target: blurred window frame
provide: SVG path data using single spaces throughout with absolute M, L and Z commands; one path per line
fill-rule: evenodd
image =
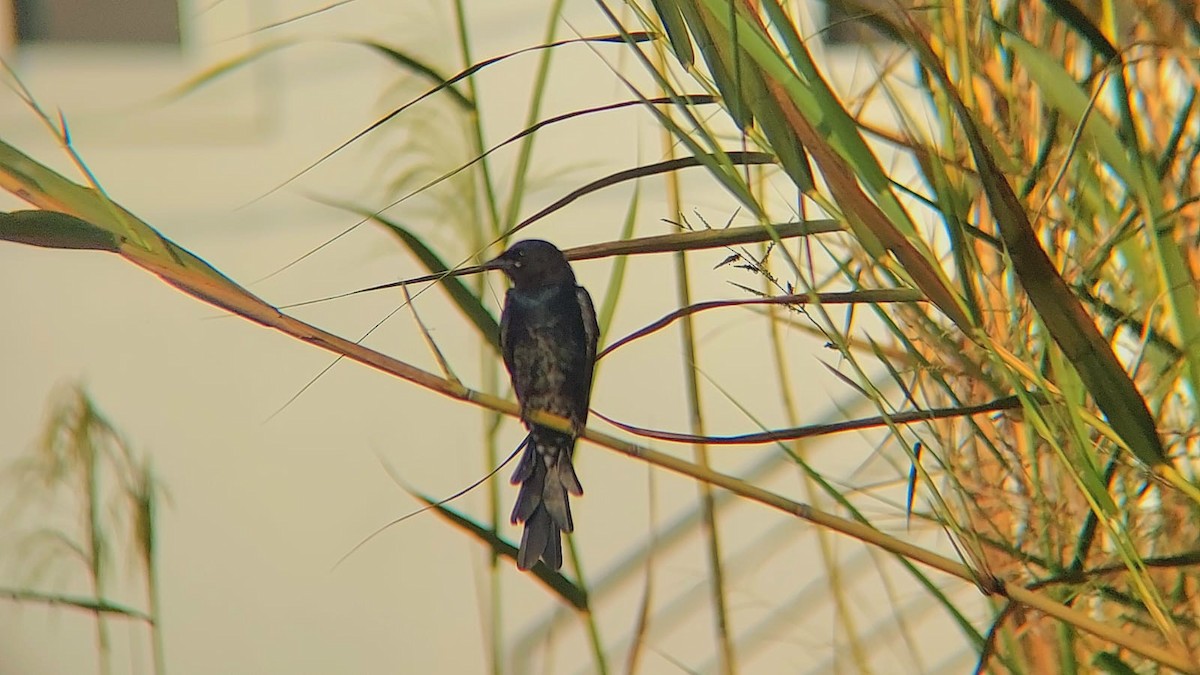
M 184 33 L 181 21 L 182 13 L 180 0 L 3 0 L 9 22 L 6 38 L 18 47 L 34 44 L 92 44 L 154 46 L 177 49 L 182 48 Z
M 74 136 L 98 143 L 143 144 L 196 144 L 257 142 L 278 105 L 277 66 L 268 60 L 250 62 L 236 73 L 192 90 L 180 90 L 181 86 L 218 64 L 252 52 L 267 40 L 254 30 L 263 23 L 257 3 L 231 3 L 208 0 L 0 0 L 0 56 L 45 112 L 55 118 L 61 112 Z M 129 3 L 137 7 L 153 3 L 165 12 L 150 33 L 139 38 L 137 28 L 117 27 L 89 34 L 70 29 L 35 39 L 20 39 L 17 9 L 42 2 L 61 11 L 87 4 Z M 44 125 L 16 93 L 0 97 L 0 126 L 9 138 L 45 137 Z M 138 20 L 135 13 L 123 12 L 118 18 L 125 23 Z M 175 29 L 163 28 L 166 20 L 175 21 Z M 13 76 L 0 70 L 0 78 L 9 79 Z

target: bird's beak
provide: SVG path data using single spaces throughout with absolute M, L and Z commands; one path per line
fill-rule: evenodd
M 489 270 L 500 270 L 507 273 L 516 267 L 516 262 L 513 258 L 508 256 L 507 251 L 499 256 L 484 264 L 483 267 Z

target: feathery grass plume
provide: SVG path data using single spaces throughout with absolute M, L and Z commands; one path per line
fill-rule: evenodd
M 25 569 L 23 586 L 0 589 L 0 596 L 14 601 L 83 610 L 94 614 L 98 668 L 101 673 L 112 673 L 113 617 L 145 622 L 149 632 L 150 648 L 155 673 L 165 673 L 164 641 L 160 627 L 161 614 L 156 550 L 158 505 L 163 489 L 147 459 L 140 458 L 80 385 L 62 389 L 55 397 L 41 438 L 32 454 L 9 466 L 4 481 L 13 487 L 12 498 L 5 508 L 6 520 L 15 530 L 5 535 L 18 541 L 18 545 L 4 547 L 14 555 L 7 563 L 15 569 Z M 86 578 L 89 595 L 83 597 L 44 588 L 73 577 Z M 122 573 L 132 569 L 140 579 L 142 589 L 130 588 Z M 147 610 L 128 605 L 123 598 L 140 596 Z

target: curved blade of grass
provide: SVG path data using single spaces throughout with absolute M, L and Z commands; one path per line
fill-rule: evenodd
M 246 52 L 217 63 L 205 69 L 164 93 L 155 98 L 157 104 L 165 104 L 183 97 L 213 82 L 218 79 L 274 53 L 288 48 L 312 44 L 341 44 L 368 48 L 403 66 L 418 76 L 435 84 L 435 88 L 421 97 L 423 98 L 444 89 L 458 107 L 468 110 L 474 110 L 474 102 L 452 86 L 453 82 L 438 73 L 436 69 L 420 60 L 388 45 L 376 41 L 354 38 L 330 38 L 324 39 L 302 38 L 290 38 L 273 41 L 256 47 Z
M 728 44 L 714 40 L 713 29 L 718 27 L 713 24 L 711 17 L 692 2 L 682 2 L 675 6 L 681 11 L 696 41 L 699 50 L 712 76 L 713 83 L 722 96 L 723 105 L 738 126 L 744 129 L 753 123 L 753 113 L 747 103 L 748 96 L 744 88 L 746 79 L 749 75 L 745 63 L 737 63 L 736 56 L 730 54 Z M 727 7 L 725 11 L 732 11 Z
M 806 151 L 804 139 L 800 136 L 777 107 L 769 104 L 770 95 L 764 78 L 757 69 L 746 69 L 743 79 L 744 87 L 751 101 L 757 103 L 752 106 L 759 126 L 771 147 L 778 157 L 780 165 L 796 187 L 805 194 L 812 194 L 815 190 L 815 182 L 808 152 Z M 742 61 L 749 62 L 749 58 L 742 56 Z
M 354 0 L 336 0 L 330 4 L 284 18 L 258 27 L 245 34 L 246 35 L 252 35 L 264 32 L 272 29 L 281 27 L 305 20 L 354 2 Z M 210 4 L 206 10 L 220 3 L 223 0 L 217 0 Z
M 610 272 L 598 317 L 598 323 L 601 327 L 598 344 L 606 344 L 608 333 L 623 287 L 623 281 L 628 260 L 628 256 L 616 256 Z M 639 183 L 635 185 L 619 238 L 622 242 L 631 240 L 637 220 L 641 189 Z
M 609 345 L 598 354 L 598 359 L 628 343 L 663 329 L 682 318 L 700 312 L 724 307 L 750 305 L 779 305 L 799 306 L 814 302 L 825 304 L 915 302 L 925 300 L 918 291 L 911 289 L 894 289 L 892 290 L 871 290 L 810 294 L 801 294 L 782 296 L 702 302 L 689 305 L 673 312 Z
M 369 48 L 383 55 L 401 66 L 405 69 L 431 82 L 446 93 L 459 108 L 467 112 L 475 110 L 475 102 L 450 84 L 451 80 L 426 63 L 406 53 L 388 45 L 374 41 L 366 40 L 360 40 L 355 43 Z
M 680 105 L 677 109 L 684 119 L 684 127 L 672 117 L 652 107 L 648 109 L 658 123 L 707 168 L 714 179 L 757 218 L 767 219 L 763 206 L 751 192 L 741 174 L 735 171 L 735 162 L 729 161 L 721 139 L 717 133 L 710 129 L 707 121 L 694 115 L 688 107 Z M 650 60 L 641 50 L 633 49 L 632 53 L 644 67 L 661 91 L 673 97 L 679 96 L 671 81 Z M 613 74 L 629 91 L 642 100 L 648 100 L 631 81 L 614 67 Z M 624 28 L 619 20 L 605 4 L 601 2 L 600 9 L 622 36 L 632 36 Z
M 647 101 L 636 100 L 621 102 L 574 111 L 551 117 L 538 122 L 505 140 L 487 149 L 466 163 L 446 172 L 398 198 L 373 213 L 380 214 L 482 162 L 497 150 L 528 136 L 543 128 L 575 117 L 637 105 L 645 105 Z M 269 277 L 286 270 L 313 255 L 366 222 L 364 218 L 270 274 Z M 681 96 L 685 104 L 701 104 L 714 102 L 715 98 L 702 94 Z M 652 104 L 680 103 L 677 99 L 663 98 L 648 101 Z
M 29 602 L 54 606 L 69 607 L 98 614 L 114 614 L 145 622 L 152 623 L 153 619 L 146 613 L 137 609 L 110 602 L 106 600 L 38 592 L 25 589 L 16 589 L 0 588 L 0 598 L 7 599 L 17 602 Z
M 476 328 L 485 341 L 499 354 L 499 326 L 496 320 L 479 299 L 458 277 L 448 274 L 451 269 L 437 254 L 407 228 L 397 222 L 359 206 L 334 201 L 318 200 L 323 203 L 358 215 L 381 225 L 397 238 L 440 283 L 442 287 L 462 313 Z
M 652 0 L 652 4 L 662 23 L 672 50 L 685 69 L 691 69 L 695 61 L 694 51 L 681 8 L 687 2 L 681 4 L 679 0 Z
M 321 43 L 344 44 L 369 48 L 400 64 L 422 78 L 430 81 L 437 86 L 403 107 L 407 107 L 443 90 L 461 107 L 467 110 L 474 110 L 474 102 L 467 96 L 452 86 L 458 82 L 494 63 L 528 52 L 552 48 L 579 42 L 597 42 L 601 43 L 624 42 L 611 36 L 593 36 L 559 41 L 530 47 L 485 60 L 453 76 L 447 78 L 438 73 L 437 69 L 402 51 L 380 42 L 358 38 L 337 38 L 329 39 L 295 38 L 278 40 L 256 47 L 249 51 L 213 65 L 159 96 L 159 102 L 165 103 L 186 95 L 227 74 L 280 50 L 299 45 Z M 634 33 L 631 38 L 638 43 L 654 39 L 654 35 L 647 33 Z
M 88 222 L 63 213 L 39 210 L 24 210 L 0 214 L 0 240 L 9 241 L 47 248 L 78 249 L 91 249 L 117 253 L 120 245 L 119 237 L 112 232 L 95 226 Z
M 759 225 L 720 229 L 701 230 L 580 246 L 562 251 L 569 261 L 672 252 L 679 250 L 699 250 L 772 240 L 772 232 L 780 239 L 843 231 L 839 222 L 828 220 L 809 221 L 775 224 L 769 229 Z M 280 309 L 290 309 L 411 284 L 441 281 L 444 277 L 475 274 L 499 268 L 485 264 L 480 266 L 460 267 L 441 273 L 416 277 L 281 306 Z
M 893 413 L 886 416 L 875 416 L 833 423 L 818 424 L 733 435 L 698 435 L 642 428 L 615 420 L 592 410 L 593 414 L 618 428 L 638 436 L 676 443 L 694 443 L 701 442 L 714 445 L 745 445 L 770 443 L 822 436 L 849 431 L 888 426 L 896 426 L 934 420 L 1020 409 L 1022 404 L 1017 396 L 1010 396 L 979 405 L 929 409 Z
M 509 171 L 511 182 L 508 199 L 501 218 L 493 221 L 492 238 L 516 222 L 521 212 L 525 197 L 530 165 L 537 136 L 526 133 L 518 147 L 516 159 Z M 556 51 L 547 50 L 540 53 L 534 75 L 533 85 L 530 91 L 525 123 L 527 129 L 538 123 L 545 100 L 551 67 Z M 554 0 L 547 9 L 545 30 L 542 42 L 553 42 L 563 22 L 562 14 L 565 0 Z M 477 135 L 476 145 L 480 155 L 485 155 L 482 128 L 476 122 Z M 492 197 L 493 213 L 499 213 L 497 199 Z M 491 176 L 484 161 L 484 177 Z M 597 657 L 602 658 L 602 650 L 596 650 Z M 495 195 L 494 190 L 489 190 L 488 195 Z M 595 628 L 593 623 L 590 628 Z
M 522 49 L 482 61 L 440 82 L 433 88 L 388 113 L 352 136 L 262 195 L 257 198 L 262 199 L 296 180 L 336 154 L 382 126 L 416 104 L 441 91 L 450 89 L 453 85 L 496 63 L 527 53 L 575 43 L 602 42 L 606 43 L 623 41 L 610 36 L 601 36 L 569 39 Z M 632 41 L 639 42 L 654 39 L 650 34 L 639 33 L 631 36 Z M 454 98 L 471 104 L 469 110 L 474 110 L 474 103 L 464 95 L 459 94 Z M 365 45 L 364 41 L 355 41 L 355 44 Z
M 815 181 L 803 140 L 773 106 L 760 106 L 756 113 L 758 117 L 758 123 L 770 144 L 771 149 L 777 154 L 781 166 L 800 191 L 811 194 L 815 189 Z M 767 97 L 766 85 L 756 71 L 751 71 L 749 88 L 759 97 Z
M 1090 47 L 1095 51 L 1106 61 L 1116 61 L 1119 57 L 1119 52 L 1105 36 L 1101 30 L 1078 8 L 1066 0 L 1043 0 L 1046 6 L 1087 41 Z
M 573 191 L 515 225 L 506 235 L 511 236 L 528 226 L 588 194 L 623 182 L 692 167 L 703 166 L 717 158 L 714 155 L 702 157 L 687 157 L 659 162 L 617 172 L 591 182 Z M 732 164 L 745 165 L 761 165 L 774 163 L 774 156 L 766 152 L 728 152 L 724 159 Z
M 572 111 L 541 120 L 503 141 L 494 145 L 478 156 L 466 163 L 451 170 L 415 189 L 389 204 L 385 209 L 389 209 L 424 191 L 437 185 L 471 167 L 498 150 L 532 134 L 541 129 L 564 121 L 595 113 L 610 111 L 633 106 L 650 104 L 654 105 L 675 104 L 701 105 L 716 102 L 716 98 L 706 94 L 689 94 L 673 98 L 662 97 L 655 99 L 622 101 L 615 103 Z
M 797 32 L 795 25 L 777 0 L 765 0 L 762 4 L 772 29 L 777 31 L 791 61 L 786 60 L 768 36 L 766 26 L 756 14 L 748 21 L 744 15 L 738 15 L 738 36 L 748 56 L 763 66 L 768 83 L 785 88 L 800 111 L 820 133 L 822 141 L 847 162 L 893 225 L 902 235 L 911 236 L 917 232 L 915 226 L 891 189 L 891 180 L 861 134 L 858 121 L 847 111 L 821 73 L 804 40 Z M 785 118 L 797 132 L 801 132 L 788 113 Z M 812 140 L 803 135 L 811 152 Z M 781 106 L 781 112 L 787 113 L 788 109 Z
M 425 503 L 428 507 L 460 529 L 488 547 L 498 556 L 510 559 L 515 566 L 517 548 L 500 537 L 493 531 L 482 526 L 452 509 L 419 492 L 410 492 L 413 496 Z M 588 594 L 560 573 L 550 570 L 545 565 L 539 564 L 527 571 L 540 581 L 565 603 L 582 611 L 589 611 Z
M 685 13 L 693 32 L 703 32 L 706 44 L 700 45 L 716 84 L 724 98 L 723 102 L 736 122 L 745 130 L 754 118 L 779 159 L 780 164 L 801 192 L 812 193 L 815 183 L 803 141 L 774 107 L 764 103 L 770 98 L 763 77 L 757 69 L 750 67 L 753 61 L 724 41 L 714 41 L 712 36 L 721 30 L 708 12 L 703 11 L 686 2 L 688 8 Z
M 249 51 L 218 62 L 150 100 L 152 104 L 164 105 L 183 97 L 222 77 L 275 52 L 311 41 L 296 39 L 283 39 L 256 46 Z
M 529 439 L 528 435 L 509 455 L 506 459 L 496 464 L 494 468 L 485 475 L 466 487 L 438 501 L 435 505 L 445 505 L 471 492 L 482 485 L 492 483 L 492 479 L 524 449 Z M 388 529 L 427 512 L 434 505 L 427 505 L 414 511 L 409 512 L 386 523 L 369 534 L 348 550 L 332 567 L 331 571 L 335 570 L 359 550 Z M 395 484 L 410 494 L 414 491 L 401 477 L 396 469 L 380 455 L 379 459 L 385 471 Z

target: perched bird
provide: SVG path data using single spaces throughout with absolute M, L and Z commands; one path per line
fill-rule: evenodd
M 562 567 L 561 533 L 574 531 L 567 495 L 582 495 L 582 487 L 571 463 L 575 443 L 586 422 L 599 332 L 595 312 L 588 292 L 577 284 L 573 271 L 561 251 L 544 240 L 524 240 L 516 243 L 493 261 L 513 283 L 506 296 L 501 321 L 501 345 L 504 359 L 530 438 L 511 480 L 521 486 L 510 521 L 525 524 L 517 560 L 519 569 L 529 569 L 540 559 L 553 570 Z M 543 410 L 571 421 L 570 434 L 528 422 L 529 413 Z

